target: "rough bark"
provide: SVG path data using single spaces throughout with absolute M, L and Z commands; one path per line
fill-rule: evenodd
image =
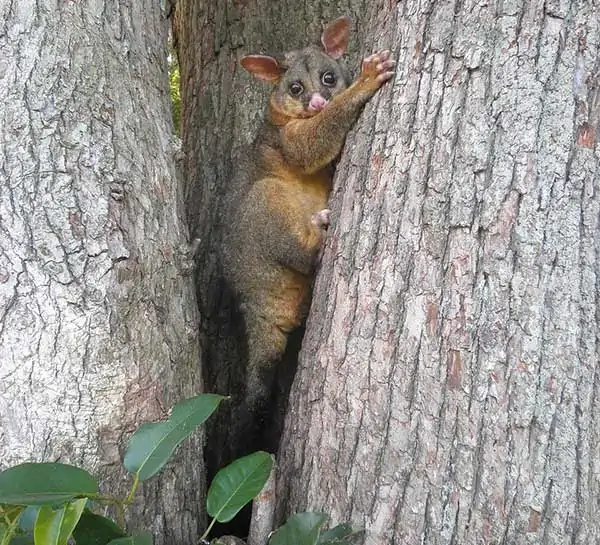
M 84 466 L 101 476 L 106 493 L 125 492 L 130 483 L 120 468 L 121 453 L 131 432 L 143 421 L 161 418 L 176 401 L 201 392 L 196 305 L 192 276 L 185 272 L 189 264 L 182 194 L 174 165 L 166 57 L 167 17 L 156 2 L 145 1 L 129 3 L 20 0 L 0 3 L 3 29 L 0 35 L 0 310 L 0 464 L 2 468 L 26 460 L 64 461 Z M 144 484 L 132 511 L 133 527 L 152 529 L 157 543 L 194 542 L 197 538 L 205 487 L 199 434 L 186 443 L 160 476 Z
M 600 226 L 600 23 L 598 2 L 459 2 L 372 2 L 365 31 L 373 44 L 391 46 L 399 62 L 395 80 L 368 106 L 356 131 L 350 136 L 337 171 L 329 234 L 292 393 L 279 458 L 279 516 L 297 510 L 324 510 L 337 522 L 349 520 L 365 531 L 364 544 L 453 544 L 588 544 L 600 541 L 600 523 L 596 513 L 600 491 L 600 333 Z

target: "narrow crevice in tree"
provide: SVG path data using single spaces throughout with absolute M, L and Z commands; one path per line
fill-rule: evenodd
M 217 256 L 224 222 L 234 222 L 238 219 L 220 216 L 220 202 L 225 190 L 234 178 L 239 159 L 252 141 L 265 110 L 267 87 L 259 85 L 237 67 L 242 54 L 282 52 L 313 43 L 326 23 L 346 13 L 354 19 L 348 65 L 354 71 L 357 67 L 358 51 L 363 48 L 365 35 L 361 21 L 369 11 L 362 1 L 349 0 L 341 3 L 323 3 L 318 11 L 309 4 L 300 5 L 288 0 L 274 4 L 265 0 L 241 3 L 232 0 L 216 3 L 199 0 L 179 0 L 175 21 L 182 84 L 182 124 L 181 129 L 188 216 L 192 236 L 199 239 L 196 283 L 201 319 L 201 342 L 204 355 L 205 390 L 235 396 L 228 408 L 225 403 L 210 424 L 205 452 L 209 477 L 239 453 L 239 439 L 231 436 L 231 423 L 236 394 L 242 391 L 246 353 L 243 324 L 234 295 L 224 282 Z M 273 394 L 269 427 L 261 439 L 262 447 L 273 453 L 278 450 L 288 396 L 294 378 L 302 336 L 302 328 L 293 334 L 278 372 L 277 389 Z M 335 298 L 335 293 L 316 304 L 317 315 L 323 315 Z M 242 516 L 236 528 L 230 527 L 236 535 L 243 536 L 246 526 Z M 333 324 L 325 322 L 323 335 L 335 334 Z M 360 171 L 366 175 L 371 163 L 361 163 Z M 380 41 L 371 35 L 369 51 Z M 302 418 L 298 412 L 291 419 Z M 374 249 L 370 258 L 377 259 Z M 381 119 L 386 127 L 391 122 Z M 381 131 L 381 140 L 387 132 Z

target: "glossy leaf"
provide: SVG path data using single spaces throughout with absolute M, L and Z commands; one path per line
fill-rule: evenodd
M 116 539 L 110 541 L 108 545 L 153 545 L 153 538 L 151 532 L 145 532 L 132 536 L 124 537 Z
M 35 545 L 34 542 L 33 536 L 29 535 L 17 534 L 19 535 L 13 535 L 9 543 L 9 545 Z
M 269 545 L 315 545 L 318 543 L 320 528 L 327 521 L 327 516 L 321 513 L 299 513 L 289 517 L 284 525 L 277 529 L 269 541 Z
M 99 491 L 97 480 L 83 469 L 70 465 L 58 463 L 25 463 L 10 468 L 0 473 L 0 503 L 24 505 L 56 504 L 77 497 L 98 495 Z
M 164 421 L 144 424 L 134 433 L 130 440 L 125 454 L 124 463 L 127 470 L 136 475 L 138 479 L 142 481 L 147 479 L 159 472 L 169 459 L 177 446 L 193 432 L 195 428 L 207 420 L 225 397 L 214 394 L 201 394 L 201 395 L 185 400 L 174 407 L 168 420 Z
M 28 506 L 21 514 L 19 518 L 19 525 L 21 529 L 26 532 L 33 533 L 34 529 L 35 523 L 40 506 Z
M 230 520 L 261 491 L 269 476 L 273 463 L 272 456 L 262 450 L 236 460 L 218 472 L 210 486 L 207 497 L 207 513 L 220 522 L 226 522 Z
M 63 504 L 60 508 L 54 509 L 48 505 L 40 506 L 36 520 L 34 530 L 34 537 L 35 545 L 66 545 L 68 540 L 79 520 L 87 501 L 87 497 Z
M 318 541 L 319 545 L 324 545 L 338 543 L 348 543 L 353 535 L 351 524 L 345 523 L 336 526 L 321 534 Z
M 125 536 L 124 531 L 116 524 L 111 520 L 101 515 L 94 513 L 88 509 L 85 509 L 78 523 L 73 532 L 73 537 L 78 545 L 105 545 L 111 541 Z

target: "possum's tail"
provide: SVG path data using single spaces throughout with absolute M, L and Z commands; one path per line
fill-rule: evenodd
M 284 331 L 261 315 L 247 312 L 245 317 L 246 321 L 246 335 L 248 347 L 248 361 L 246 369 L 245 391 L 237 412 L 236 423 L 236 436 L 240 445 L 238 456 L 246 454 L 260 448 L 261 440 L 271 419 L 272 403 L 277 365 L 285 352 L 289 333 Z

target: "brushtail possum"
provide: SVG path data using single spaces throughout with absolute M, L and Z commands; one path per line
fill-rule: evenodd
M 360 76 L 350 86 L 339 60 L 348 46 L 350 19 L 342 16 L 327 26 L 322 33 L 320 46 L 313 45 L 279 56 L 251 55 L 241 58 L 241 66 L 259 79 L 269 82 L 273 87 L 268 104 L 266 118 L 251 150 L 244 159 L 242 191 L 229 198 L 224 215 L 227 219 L 223 247 L 223 272 L 240 299 L 240 306 L 244 314 L 248 349 L 246 388 L 243 406 L 248 422 L 256 423 L 256 417 L 267 408 L 271 396 L 276 365 L 284 353 L 290 332 L 302 324 L 308 310 L 315 264 L 330 217 L 328 202 L 333 174 L 332 163 L 339 155 L 348 132 L 358 117 L 363 106 L 393 74 L 394 62 L 386 50 L 364 58 Z

